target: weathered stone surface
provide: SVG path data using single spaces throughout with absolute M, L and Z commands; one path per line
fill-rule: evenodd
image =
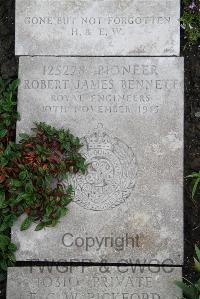
M 180 0 L 148 0 L 144 1 L 128 0 L 58 0 L 16 0 L 16 55 L 62 55 L 103 56 L 107 55 L 132 56 L 168 56 L 179 55 L 180 45 L 180 28 L 179 24 L 180 12 Z
M 59 267 L 9 268 L 8 275 L 7 298 L 10 299 L 58 299 L 119 299 L 176 299 L 181 298 L 181 291 L 173 283 L 175 279 L 181 280 L 181 268 L 175 268 L 121 267 L 99 267 Z
M 55 126 L 68 128 L 75 134 L 81 137 L 84 144 L 83 153 L 91 164 L 87 176 L 77 176 L 70 181 L 76 188 L 76 198 L 70 206 L 70 212 L 57 227 L 35 232 L 33 227 L 26 232 L 20 232 L 17 224 L 13 230 L 13 239 L 18 245 L 17 260 L 35 259 L 44 260 L 90 260 L 94 262 L 105 260 L 109 262 L 150 263 L 154 258 L 156 263 L 182 263 L 183 249 L 183 207 L 182 203 L 183 183 L 183 58 L 107 58 L 21 57 L 19 67 L 19 77 L 21 81 L 19 92 L 18 104 L 21 120 L 16 127 L 18 132 L 29 131 L 35 121 L 44 121 Z

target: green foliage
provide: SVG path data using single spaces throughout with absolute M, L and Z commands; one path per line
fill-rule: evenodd
M 182 27 L 184 28 L 185 32 L 187 37 L 188 45 L 192 45 L 198 42 L 200 38 L 200 4 L 199 0 L 184 0 L 183 3 L 184 3 L 184 7 L 183 14 L 181 18 Z
M 196 282 L 192 283 L 193 282 L 186 281 L 186 283 L 178 281 L 175 282 L 175 284 L 183 290 L 184 298 L 191 299 L 199 299 L 200 297 L 200 276 L 199 278 Z M 196 258 L 194 258 L 195 267 L 196 271 L 198 271 L 200 274 L 200 249 L 196 246 L 195 245 Z
M 17 111 L 17 88 L 19 83 L 18 80 L 10 81 L 12 80 L 4 80 L 0 79 L 0 156 L 7 147 L 8 143 L 15 138 L 15 130 L 16 122 L 19 118 Z M 0 282 L 6 278 L 6 268 L 13 265 L 15 261 L 15 257 L 14 253 L 16 249 L 15 245 L 11 243 L 10 238 L 10 228 L 16 219 L 17 218 L 13 213 L 8 213 L 4 216 L 2 212 L 6 207 L 6 192 L 2 188 L 2 184 L 3 176 L 1 170 L 2 166 L 6 165 L 6 161 L 1 158 L 0 161 Z
M 26 215 L 25 219 L 21 225 L 21 230 L 25 230 L 29 228 L 32 223 L 36 223 L 36 231 L 40 230 L 46 227 L 53 227 L 58 223 L 60 218 L 66 215 L 68 210 L 67 206 L 72 201 L 74 193 L 72 186 L 65 183 L 69 175 L 79 173 L 85 174 L 87 166 L 85 160 L 81 155 L 79 151 L 82 146 L 79 139 L 71 134 L 69 130 L 60 129 L 56 129 L 44 123 L 35 123 L 35 128 L 33 128 L 31 134 L 21 134 L 21 139 L 17 145 L 13 140 L 16 121 L 19 117 L 16 111 L 16 93 L 18 82 L 4 81 L 0 80 L 0 118 L 1 122 L 0 133 L 0 278 L 3 277 L 7 267 L 13 265 L 15 261 L 14 254 L 16 246 L 11 243 L 9 234 L 11 228 L 18 217 L 25 213 Z
M 196 271 L 200 273 L 200 249 L 196 246 L 195 245 L 195 250 L 197 258 L 194 258 L 195 266 Z
M 186 177 L 188 178 L 192 178 L 193 180 L 192 196 L 193 201 L 195 196 L 195 195 L 199 188 L 200 182 L 200 171 L 198 172 L 194 172 L 190 175 Z
M 183 298 L 192 299 L 199 299 L 200 293 L 200 280 L 196 283 L 191 283 L 187 284 L 179 281 L 176 282 L 176 285 L 182 289 L 183 291 L 184 296 L 187 296 Z
M 17 112 L 17 100 L 16 102 L 17 94 L 17 89 L 19 82 L 18 80 L 10 81 L 12 80 L 4 80 L 0 79 L 0 152 L 2 147 L 6 145 L 8 141 L 12 140 L 15 136 L 15 128 L 16 122 L 19 118 L 19 116 Z
M 12 243 L 11 242 L 9 237 L 4 234 L 0 234 L 0 268 L 1 270 L 6 271 L 7 267 L 13 265 L 14 262 L 15 264 L 15 258 L 14 253 L 16 250 L 16 245 Z

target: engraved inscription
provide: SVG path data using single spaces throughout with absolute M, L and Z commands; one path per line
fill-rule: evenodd
M 86 16 L 77 17 L 67 16 L 62 15 L 58 17 L 50 16 L 26 16 L 24 19 L 24 26 L 32 26 L 36 27 L 49 26 L 50 28 L 53 26 L 64 26 L 67 32 L 67 35 L 72 37 L 74 39 L 78 37 L 85 36 L 89 38 L 98 37 L 103 39 L 108 38 L 114 38 L 118 37 L 125 36 L 128 29 L 135 30 L 136 26 L 146 26 L 150 27 L 157 26 L 165 26 L 171 24 L 171 16 L 165 16 L 162 17 L 158 16 L 143 16 L 145 17 L 137 16 L 132 16 L 128 17 L 124 16 L 123 17 L 113 16 L 106 17 L 100 16 L 95 17 L 95 16 L 90 17 Z M 172 52 L 174 51 L 172 48 Z
M 163 93 L 177 90 L 181 88 L 181 82 L 175 78 L 168 77 L 164 78 L 158 66 L 154 64 L 119 64 L 117 63 L 113 64 L 101 63 L 91 67 L 86 64 L 66 63 L 53 63 L 51 64 L 45 64 L 41 65 L 39 78 L 28 79 L 24 79 L 23 84 L 23 88 L 27 90 L 49 91 L 49 99 L 48 103 L 40 102 L 40 111 L 44 114 L 67 114 L 69 110 L 75 114 L 87 114 L 91 113 L 96 114 L 124 114 L 155 115 L 159 113 L 161 108 L 165 103 L 163 100 Z
M 56 55 L 106 56 L 146 56 L 179 55 L 179 0 L 150 0 L 146 1 L 126 0 L 89 0 L 85 1 L 53 0 L 16 0 L 16 55 Z
M 113 208 L 125 202 L 125 201 L 129 196 L 134 187 L 136 178 L 137 168 L 135 156 L 131 148 L 119 139 L 111 135 L 108 131 L 104 129 L 103 125 L 99 124 L 97 128 L 91 133 L 83 138 L 82 142 L 84 145 L 83 153 L 85 156 L 87 161 L 90 163 L 88 173 L 86 176 L 76 175 L 72 177 L 72 184 L 75 189 L 75 202 L 86 209 L 95 210 L 104 210 Z
M 163 299 L 176 299 L 181 298 L 181 293 L 178 288 L 174 286 L 171 277 L 171 275 L 178 277 L 182 276 L 179 269 L 171 268 L 169 272 L 165 271 L 162 267 L 156 272 L 150 270 L 146 267 L 129 267 L 129 271 L 127 268 L 112 267 L 106 266 L 94 267 L 79 267 L 76 271 L 72 266 L 68 267 L 44 267 L 22 268 L 9 270 L 8 291 L 9 298 L 16 298 L 16 290 L 19 295 L 18 298 L 43 299 Z

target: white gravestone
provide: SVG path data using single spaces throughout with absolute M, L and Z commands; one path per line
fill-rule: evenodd
M 16 55 L 37 55 L 102 56 L 108 55 L 113 56 L 178 56 L 180 51 L 180 0 L 145 0 L 143 1 L 131 0 L 27 0 L 16 0 Z
M 34 226 L 25 232 L 20 232 L 19 227 L 22 218 L 12 230 L 13 240 L 18 245 L 17 260 L 69 260 L 99 262 L 103 260 L 109 262 L 150 264 L 151 262 L 161 264 L 181 264 L 183 257 L 183 119 L 183 58 L 107 58 L 88 57 L 84 58 L 48 57 L 20 57 L 19 76 L 21 82 L 18 97 L 18 109 L 21 115 L 21 120 L 17 126 L 17 132 L 29 132 L 35 121 L 43 121 L 57 127 L 69 128 L 76 135 L 80 137 L 84 145 L 82 152 L 90 164 L 87 175 L 79 175 L 72 177 L 70 183 L 75 187 L 75 199 L 70 205 L 70 211 L 57 227 L 34 233 Z
M 152 299 L 178 299 L 182 297 L 180 289 L 174 285 L 174 280 L 181 280 L 181 268 L 169 268 L 161 267 L 157 268 L 143 267 L 110 267 L 106 266 L 98 267 L 80 267 L 74 268 L 69 266 L 63 267 L 43 267 L 9 268 L 8 275 L 7 299 L 64 299 Z

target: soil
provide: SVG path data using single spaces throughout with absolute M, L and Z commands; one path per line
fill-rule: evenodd
M 185 59 L 185 135 L 184 167 L 185 177 L 193 171 L 200 171 L 200 101 L 199 97 L 200 93 L 200 46 L 194 46 L 188 49 L 184 49 L 184 40 L 181 54 Z M 184 198 L 184 221 L 185 225 L 184 230 L 185 252 L 184 270 L 183 272 L 185 277 L 192 281 L 195 277 L 195 273 L 193 267 L 194 244 L 200 244 L 200 191 L 198 188 L 194 203 L 191 199 L 192 185 L 191 179 L 185 179 Z
M 196 171 L 200 171 L 200 102 L 199 98 L 200 92 L 200 46 L 197 45 L 189 48 L 184 48 L 185 46 L 186 40 L 182 31 L 181 42 L 181 56 L 184 56 L 185 60 L 185 150 L 184 154 L 185 170 L 185 176 L 196 170 Z M 14 34 L 15 28 L 14 24 L 15 6 L 15 0 L 0 0 L 0 77 L 5 78 L 17 78 L 18 64 L 18 60 L 14 54 Z M 195 279 L 195 273 L 193 267 L 194 244 L 200 244 L 200 191 L 197 192 L 195 204 L 191 199 L 191 193 L 192 187 L 191 180 L 185 178 L 184 198 L 185 210 L 184 208 L 185 226 L 185 258 L 183 272 L 185 277 L 191 280 Z M 5 293 L 6 283 L 0 283 L 0 299 L 5 298 Z

